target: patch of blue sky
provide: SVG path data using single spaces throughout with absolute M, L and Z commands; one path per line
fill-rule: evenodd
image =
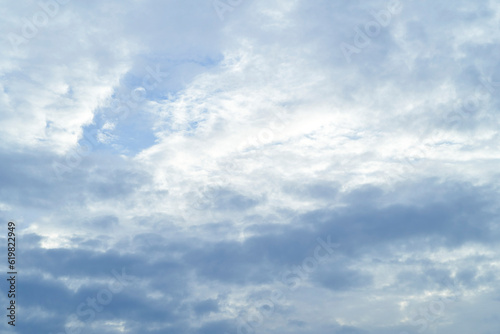
M 114 119 L 114 122 L 110 122 L 102 113 L 96 116 L 94 123 L 88 126 L 84 127 L 84 134 L 80 141 L 80 145 L 84 140 L 94 142 L 93 150 L 117 154 L 123 154 L 132 156 L 153 145 L 156 138 L 152 129 L 153 125 L 152 115 L 138 111 L 130 113 L 124 117 Z

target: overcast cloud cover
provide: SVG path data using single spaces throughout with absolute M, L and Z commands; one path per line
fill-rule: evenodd
M 0 0 L 0 213 L 2 245 L 6 246 L 7 221 L 18 223 L 18 316 L 15 330 L 6 323 L 7 281 L 0 286 L 1 333 L 190 334 L 276 333 L 389 334 L 416 333 L 493 334 L 500 328 L 499 242 L 499 210 L 500 2 L 493 0 L 215 0 L 68 0 L 14 1 Z

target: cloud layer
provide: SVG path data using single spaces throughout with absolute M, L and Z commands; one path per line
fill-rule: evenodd
M 498 248 L 498 113 L 500 84 L 499 31 L 500 5 L 494 1 L 370 1 L 240 0 L 190 1 L 131 0 L 116 2 L 46 0 L 4 4 L 0 65 L 0 218 L 18 223 L 18 324 L 14 331 L 5 321 L 0 324 L 2 333 L 97 333 L 101 334 L 320 333 L 493 333 L 498 327 L 497 305 L 500 299 Z M 1 305 L 9 303 L 5 294 L 0 294 Z

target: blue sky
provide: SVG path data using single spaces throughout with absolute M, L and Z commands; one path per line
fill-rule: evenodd
M 327 333 L 337 334 L 496 333 L 500 325 L 499 246 L 499 177 L 500 5 L 497 1 L 223 0 L 128 0 L 114 1 L 28 0 L 20 2 L 1 1 L 0 78 L 0 215 L 6 229 L 0 236 L 6 245 L 7 221 L 16 221 L 18 233 L 18 322 L 15 329 L 2 320 L 0 333 L 154 334 Z M 8 305 L 7 293 L 0 293 L 0 305 Z

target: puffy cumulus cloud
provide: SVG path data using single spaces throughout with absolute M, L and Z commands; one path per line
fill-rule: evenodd
M 2 58 L 2 144 L 5 149 L 21 150 L 26 149 L 44 149 L 59 153 L 63 153 L 76 144 L 81 133 L 81 127 L 92 122 L 94 111 L 113 90 L 119 79 L 127 71 L 131 46 L 122 38 L 115 40 L 112 36 L 115 25 L 111 23 L 105 30 L 98 28 L 99 23 L 92 19 L 92 13 L 78 12 L 71 3 L 59 4 L 55 1 L 40 2 L 54 4 L 48 10 L 35 1 L 30 1 L 21 6 L 14 6 L 7 9 L 9 19 L 4 23 L 2 48 L 5 52 Z M 93 30 L 88 28 L 97 25 Z
M 136 72 L 143 78 L 147 65 L 143 59 L 170 59 L 172 63 L 169 68 L 180 64 L 186 71 L 187 78 L 201 69 L 213 57 L 217 57 L 216 34 L 207 29 L 205 38 L 196 34 L 201 30 L 189 23 L 190 19 L 217 28 L 215 19 L 205 13 L 208 7 L 179 1 L 166 4 L 158 1 L 139 2 L 135 1 L 101 3 L 92 1 L 83 4 L 71 1 L 42 0 L 6 7 L 6 20 L 2 22 L 2 47 L 4 51 L 0 63 L 1 78 L 2 142 L 4 149 L 46 149 L 59 153 L 66 153 L 82 136 L 82 127 L 91 124 L 97 111 L 106 105 L 109 99 L 122 91 L 131 92 L 123 78 Z M 188 20 L 181 20 L 180 10 Z M 178 89 L 179 85 L 172 82 L 173 88 Z M 172 52 L 164 52 L 167 45 Z M 180 45 L 190 39 L 192 43 Z M 178 81 L 183 82 L 184 78 L 179 76 Z M 206 46 L 200 45 L 201 40 Z
M 24 278 L 19 281 L 19 333 L 255 333 L 405 333 L 438 331 L 444 333 L 490 333 L 499 327 L 494 307 L 500 299 L 498 282 L 498 117 L 499 65 L 497 61 L 499 5 L 494 2 L 378 1 L 170 1 L 144 0 L 89 2 L 46 0 L 5 5 L 2 41 L 0 107 L 0 218 L 18 222 L 19 269 Z M 2 333 L 12 330 L 2 322 Z

